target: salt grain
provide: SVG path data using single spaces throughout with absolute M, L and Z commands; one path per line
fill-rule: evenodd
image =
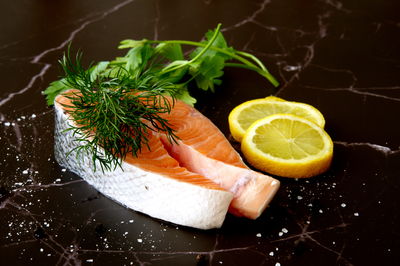
M 93 259 L 87 259 L 86 262 L 93 262 Z
M 284 70 L 288 72 L 296 71 L 300 69 L 301 67 L 302 66 L 297 66 L 287 65 L 283 67 Z
M 341 206 L 342 207 L 344 208 L 345 206 L 346 208 L 346 204 L 344 203 L 342 203 Z
M 359 216 L 359 214 L 360 213 L 356 212 L 355 211 L 354 216 Z
M 5 121 L 4 126 L 10 126 L 12 124 L 10 122 L 6 122 Z
M 137 239 L 138 244 L 139 243 L 142 243 L 144 241 L 141 239 Z
M 269 254 L 269 256 L 274 256 L 274 252 L 272 250 Z
M 261 237 L 262 236 L 261 233 L 257 233 L 256 235 L 257 237 Z

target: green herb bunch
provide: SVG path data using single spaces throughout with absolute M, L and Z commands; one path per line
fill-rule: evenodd
M 148 131 L 152 130 L 165 133 L 174 142 L 176 137 L 167 120 L 159 115 L 165 113 L 169 113 L 174 102 L 174 92 L 169 83 L 155 82 L 153 76 L 146 73 L 139 77 L 133 78 L 131 74 L 124 69 L 116 66 L 109 69 L 108 75 L 94 75 L 98 68 L 94 68 L 88 71 L 81 66 L 81 53 L 77 54 L 75 62 L 71 60 L 69 52 L 60 60 L 65 73 L 64 85 L 75 89 L 64 94 L 71 102 L 64 105 L 73 119 L 75 125 L 69 128 L 73 133 L 80 145 L 70 152 L 77 151 L 78 156 L 84 153 L 92 155 L 92 161 L 98 161 L 103 171 L 109 170 L 121 164 L 122 159 L 126 157 L 126 154 L 131 153 L 136 156 L 143 146 L 148 144 Z M 172 96 L 167 99 L 167 95 Z
M 278 86 L 278 82 L 258 59 L 250 54 L 238 51 L 228 46 L 220 30 L 220 23 L 216 29 L 207 32 L 204 41 L 198 42 L 179 40 L 160 41 L 154 40 L 125 40 L 120 43 L 119 49 L 129 49 L 125 56 L 119 57 L 112 61 L 102 61 L 95 65 L 86 69 L 81 65 L 81 52 L 72 61 L 69 48 L 60 63 L 64 71 L 64 77 L 51 83 L 49 87 L 44 91 L 49 105 L 53 104 L 56 96 L 66 90 L 74 89 L 74 93 L 66 95 L 71 99 L 71 104 L 67 106 L 76 125 L 71 127 L 81 145 L 76 148 L 79 154 L 86 152 L 92 155 L 92 160 L 100 162 L 103 171 L 110 170 L 120 164 L 129 152 L 136 156 L 143 146 L 148 144 L 148 138 L 149 130 L 164 132 L 172 142 L 177 139 L 169 123 L 160 114 L 169 113 L 176 98 L 192 105 L 197 101 L 189 94 L 188 85 L 193 82 L 201 89 L 214 91 L 216 85 L 220 84 L 224 66 L 239 67 L 255 71 L 269 80 L 274 86 Z M 196 47 L 187 57 L 183 52 L 182 45 Z

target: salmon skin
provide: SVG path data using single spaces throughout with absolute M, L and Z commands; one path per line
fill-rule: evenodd
M 169 114 L 163 114 L 175 130 L 179 139 L 177 143 L 171 143 L 164 134 L 157 132 L 149 132 L 149 148 L 143 148 L 137 156 L 127 155 L 120 168 L 106 172 L 93 169 L 102 169 L 96 161 L 96 168 L 90 154 L 80 154 L 79 159 L 73 150 L 67 158 L 66 154 L 79 145 L 72 131 L 66 131 L 75 123 L 61 104 L 69 100 L 60 94 L 56 99 L 54 106 L 55 112 L 55 158 L 59 164 L 80 176 L 101 193 L 127 207 L 153 217 L 177 224 L 202 229 L 209 229 L 221 227 L 228 211 L 236 215 L 255 219 L 262 213 L 275 194 L 279 186 L 279 182 L 271 177 L 250 170 L 217 127 L 197 110 L 178 100 Z

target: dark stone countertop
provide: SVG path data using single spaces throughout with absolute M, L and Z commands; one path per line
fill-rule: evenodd
M 400 192 L 400 128 L 399 123 L 400 101 L 400 2 L 395 0 L 338 1 L 334 0 L 308 1 L 275 0 L 227 1 L 210 0 L 196 1 L 163 0 L 61 1 L 41 0 L 2 1 L 0 11 L 0 155 L 0 265 L 293 265 L 395 265 L 400 260 L 400 219 L 399 214 Z M 197 108 L 215 122 L 229 139 L 227 115 L 234 106 L 246 100 L 273 94 L 291 100 L 312 104 L 324 114 L 327 122 L 326 129 L 334 141 L 334 162 L 329 172 L 315 178 L 298 180 L 281 178 L 282 186 L 270 206 L 260 218 L 254 221 L 228 216 L 222 228 L 216 230 L 202 231 L 169 224 L 125 208 L 100 194 L 77 176 L 58 166 L 53 157 L 53 110 L 46 105 L 41 92 L 61 74 L 57 61 L 70 43 L 82 50 L 87 61 L 109 60 L 122 53 L 115 48 L 121 39 L 133 38 L 200 40 L 206 31 L 215 27 L 220 21 L 223 25 L 223 32 L 231 46 L 254 54 L 262 60 L 282 84 L 276 91 L 261 77 L 247 70 L 227 69 L 221 85 L 215 94 L 200 94 Z

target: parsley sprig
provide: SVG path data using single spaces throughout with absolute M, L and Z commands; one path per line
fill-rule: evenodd
M 261 61 L 253 55 L 245 52 L 235 50 L 233 47 L 228 46 L 226 41 L 220 30 L 221 24 L 218 24 L 217 28 L 207 32 L 203 41 L 199 42 L 183 40 L 149 40 L 145 39 L 141 40 L 125 40 L 121 42 L 119 48 L 124 49 L 129 48 L 128 54 L 135 54 L 135 58 L 146 65 L 147 53 L 149 48 L 152 52 L 153 56 L 149 58 L 150 60 L 154 57 L 160 58 L 164 58 L 171 61 L 167 65 L 163 64 L 159 65 L 152 65 L 153 70 L 162 78 L 167 78 L 172 82 L 180 94 L 179 98 L 189 104 L 193 105 L 196 101 L 188 92 L 188 84 L 194 80 L 198 88 L 205 91 L 210 90 L 214 93 L 215 85 L 220 85 L 224 67 L 237 67 L 252 70 L 258 73 L 269 81 L 273 86 L 277 87 L 280 83 L 270 73 Z M 189 55 L 186 59 L 182 51 L 182 46 L 196 47 Z M 122 57 L 121 61 L 127 60 Z M 145 52 L 143 57 L 141 51 Z
M 268 71 L 261 61 L 251 54 L 237 50 L 228 46 L 220 30 L 221 23 L 215 29 L 207 32 L 203 41 L 168 40 L 164 41 L 152 40 L 125 40 L 120 43 L 119 49 L 129 49 L 125 56 L 116 58 L 112 61 L 102 61 L 86 69 L 81 64 L 81 52 L 72 60 L 69 48 L 60 63 L 64 71 L 64 77 L 51 83 L 49 87 L 44 91 L 48 104 L 52 105 L 57 95 L 69 89 L 74 89 L 74 93 L 66 95 L 71 99 L 71 104 L 67 107 L 76 124 L 69 129 L 73 131 L 80 145 L 76 149 L 78 156 L 84 152 L 90 154 L 93 160 L 99 162 L 103 171 L 112 169 L 119 166 L 128 153 L 136 155 L 144 145 L 148 145 L 148 134 L 150 130 L 165 132 L 171 141 L 176 141 L 177 137 L 169 124 L 160 114 L 169 113 L 174 104 L 167 96 L 184 101 L 192 106 L 197 101 L 189 94 L 188 87 L 190 83 L 195 83 L 197 87 L 205 91 L 209 90 L 214 91 L 216 85 L 221 84 L 224 66 L 238 67 L 255 71 L 264 77 L 275 86 L 280 85 L 277 81 Z M 184 55 L 182 46 L 194 47 L 193 51 L 187 55 Z

